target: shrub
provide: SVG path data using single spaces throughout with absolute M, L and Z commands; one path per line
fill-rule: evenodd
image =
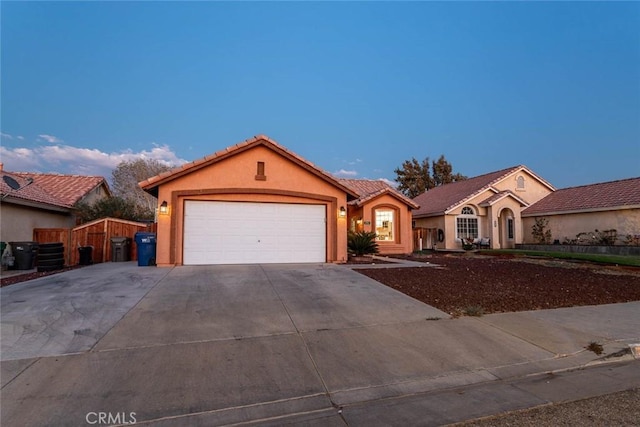
M 597 229 L 593 232 L 581 232 L 576 235 L 576 239 L 572 241 L 574 244 L 589 245 L 599 245 L 610 246 L 614 245 L 618 238 L 616 229 L 613 229 L 600 231 Z
M 376 232 L 369 232 L 363 231 L 361 232 L 350 232 L 348 235 L 348 252 L 356 256 L 360 256 L 368 254 L 374 254 L 378 253 L 378 244 L 376 241 Z
M 625 236 L 624 243 L 625 245 L 636 246 L 640 246 L 640 235 L 634 235 L 628 234 Z
M 483 307 L 481 306 L 473 305 L 469 305 L 471 306 L 468 306 L 463 309 L 463 313 L 468 316 L 480 317 L 484 315 L 485 311 Z
M 535 219 L 535 223 L 532 227 L 532 235 L 536 242 L 540 244 L 550 244 L 552 237 L 551 230 L 547 229 L 548 224 L 548 220 L 543 217 Z
M 599 231 L 596 229 L 598 244 L 610 246 L 614 245 L 617 239 L 617 231 L 618 230 L 614 229 Z

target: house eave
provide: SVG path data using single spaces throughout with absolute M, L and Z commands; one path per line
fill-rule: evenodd
M 142 189 L 153 196 L 158 197 L 158 190 L 159 186 L 191 173 L 199 170 L 261 145 L 270 149 L 314 175 L 345 192 L 348 198 L 358 198 L 359 195 L 341 183 L 330 175 L 300 156 L 289 151 L 264 135 L 260 135 L 248 140 L 224 149 L 205 157 L 183 165 L 179 167 L 143 181 L 138 184 Z
M 525 201 L 514 194 L 510 192 L 506 192 L 506 193 L 497 199 L 490 202 L 482 202 L 478 204 L 478 206 L 483 207 L 490 207 L 494 205 L 508 197 L 512 198 L 515 200 L 522 206 L 523 206 L 527 207 L 531 205 Z
M 15 197 L 9 195 L 2 200 L 2 204 L 6 203 L 11 204 L 33 208 L 50 211 L 64 213 L 70 213 L 74 210 L 70 207 L 67 207 L 54 205 L 40 202 L 32 201 Z
M 414 202 L 409 203 L 409 201 L 404 199 L 390 189 L 385 189 L 375 194 L 366 197 L 362 200 L 357 199 L 349 203 L 357 207 L 361 207 L 385 195 L 388 195 L 405 204 L 406 204 L 409 210 L 415 209 L 419 209 L 419 205 Z
M 441 212 L 424 213 L 424 214 L 413 215 L 413 219 L 418 219 L 436 217 L 441 216 L 446 214 L 446 212 L 439 211 Z

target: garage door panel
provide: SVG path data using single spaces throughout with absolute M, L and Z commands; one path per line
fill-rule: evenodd
M 326 209 L 324 205 L 286 204 L 241 202 L 186 201 L 185 206 L 183 262 L 188 265 L 201 264 L 279 263 L 312 262 L 324 262 L 326 258 Z

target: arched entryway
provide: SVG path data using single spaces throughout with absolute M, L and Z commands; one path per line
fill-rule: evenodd
M 515 234 L 516 231 L 515 226 L 515 216 L 512 210 L 508 208 L 505 208 L 500 211 L 499 218 L 499 234 L 500 248 L 504 248 L 507 249 L 511 248 L 515 248 L 516 237 Z

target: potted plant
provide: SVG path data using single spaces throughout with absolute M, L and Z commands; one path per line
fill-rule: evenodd
M 360 232 L 349 232 L 348 237 L 348 251 L 352 259 L 359 260 L 368 260 L 371 258 L 366 255 L 378 254 L 378 244 L 376 241 L 376 232 L 370 232 L 362 231 Z

